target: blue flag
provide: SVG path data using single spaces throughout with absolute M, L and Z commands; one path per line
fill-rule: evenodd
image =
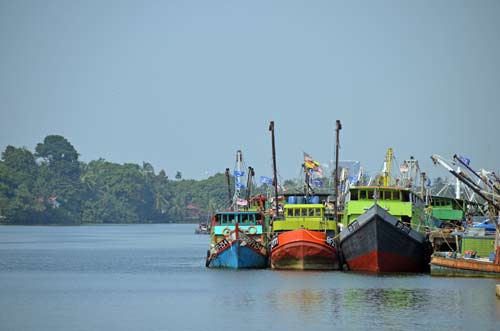
M 245 184 L 237 182 L 235 184 L 236 187 L 242 189 L 246 187 Z
M 459 156 L 459 159 L 464 163 L 469 166 L 470 164 L 471 159 L 470 161 L 470 159 L 462 156 Z
M 246 172 L 242 171 L 235 170 L 234 172 L 234 176 L 237 177 L 243 177 L 245 173 Z
M 313 185 L 317 187 L 323 187 L 323 183 L 322 181 L 318 179 L 314 179 L 313 181 Z
M 271 185 L 273 184 L 273 179 L 265 176 L 260 176 L 260 183 Z

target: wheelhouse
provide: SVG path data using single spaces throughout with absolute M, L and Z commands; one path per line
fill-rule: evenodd
M 262 217 L 261 213 L 257 212 L 243 212 L 237 211 L 239 212 L 221 212 L 214 215 L 213 221 L 214 225 L 234 225 L 237 223 L 240 225 L 247 225 L 262 224 Z

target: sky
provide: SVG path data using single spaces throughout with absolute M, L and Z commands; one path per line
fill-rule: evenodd
M 468 1 L 216 1 L 53 1 L 0 1 L 0 150 L 10 145 L 32 149 L 49 134 L 63 135 L 72 143 L 85 163 L 100 158 L 113 162 L 151 163 L 157 171 L 164 169 L 171 178 L 180 170 L 184 178 L 201 179 L 235 166 L 235 152 L 242 149 L 245 165 L 254 167 L 257 176 L 272 176 L 271 136 L 268 127 L 271 120 L 275 122 L 278 173 L 282 179 L 299 177 L 304 151 L 323 164 L 335 159 L 335 120 L 341 120 L 339 159 L 358 160 L 369 174 L 380 171 L 388 147 L 392 147 L 398 162 L 413 156 L 419 160 L 421 169 L 434 176 L 446 176 L 445 170 L 431 164 L 430 155 L 439 154 L 448 159 L 457 153 L 471 158 L 471 166 L 499 171 L 500 164 L 498 127 L 500 120 L 500 0 Z

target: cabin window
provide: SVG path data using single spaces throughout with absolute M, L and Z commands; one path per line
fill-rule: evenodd
M 367 197 L 369 200 L 373 200 L 374 196 L 374 190 L 369 190 L 367 193 Z
M 307 217 L 307 209 L 305 208 L 300 209 L 301 211 L 301 216 L 305 217 L 306 215 Z
M 293 216 L 294 212 L 293 214 L 294 209 L 287 209 L 287 216 L 289 217 L 293 217 L 294 215 Z
M 314 208 L 309 208 L 308 210 L 309 216 L 314 216 L 315 212 L 314 214 Z
M 350 193 L 350 200 L 358 200 L 358 196 L 360 191 L 356 190 L 352 190 Z
M 230 219 L 229 216 L 231 215 L 227 214 L 223 214 L 225 215 L 222 215 L 222 222 L 226 224 L 229 223 L 230 223 Z
M 320 217 L 321 215 L 321 209 L 319 208 L 315 208 L 315 216 Z
M 393 192 L 389 191 L 385 191 L 381 193 L 383 193 L 383 200 L 391 200 L 391 193 Z
M 393 193 L 393 200 L 400 200 L 400 193 L 399 191 L 395 191 L 391 193 Z
M 367 197 L 367 192 L 363 190 L 358 192 L 361 194 L 359 194 L 359 198 L 362 199 L 366 199 Z
M 401 192 L 402 196 L 402 201 L 406 202 L 410 202 L 410 195 L 409 191 L 403 191 Z
M 244 223 L 254 223 L 255 221 L 255 214 L 242 214 L 241 217 L 241 222 Z

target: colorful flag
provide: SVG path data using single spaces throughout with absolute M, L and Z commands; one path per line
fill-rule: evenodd
M 323 181 L 322 181 L 318 179 L 314 179 L 313 181 L 313 185 L 317 187 L 323 187 Z
M 470 164 L 471 159 L 470 161 L 470 159 L 462 156 L 458 156 L 461 161 L 465 164 L 469 166 Z
M 273 179 L 265 176 L 260 176 L 260 183 L 271 185 L 273 184 Z
M 248 201 L 244 199 L 238 198 L 237 201 L 237 205 L 242 206 L 246 206 L 248 203 Z
M 234 176 L 237 177 L 242 177 L 246 174 L 244 173 L 246 172 L 242 171 L 235 170 L 234 172 Z
M 245 184 L 238 182 L 236 182 L 235 185 L 237 188 L 243 189 L 247 186 Z
M 307 169 L 311 169 L 315 172 L 321 175 L 323 174 L 323 170 L 321 167 L 319 162 L 312 159 L 312 157 L 308 154 L 304 152 L 304 165 Z

